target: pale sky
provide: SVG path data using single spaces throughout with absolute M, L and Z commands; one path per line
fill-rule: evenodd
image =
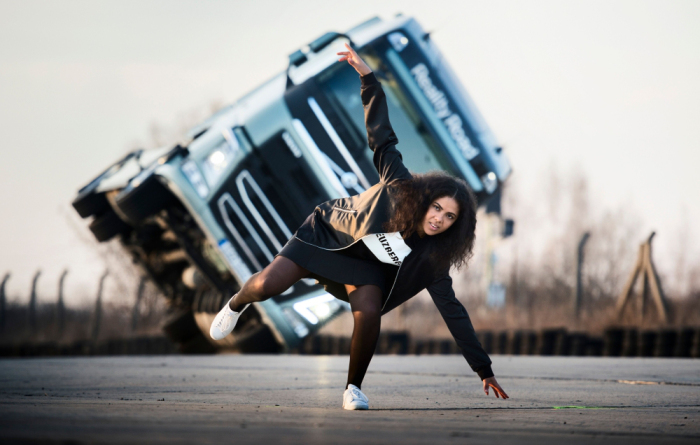
M 151 122 L 174 126 L 183 116 L 216 103 L 228 104 L 285 68 L 288 54 L 329 30 L 343 31 L 375 15 L 387 18 L 398 12 L 415 17 L 432 36 L 486 118 L 513 165 L 519 194 L 544 194 L 542 179 L 552 167 L 565 174 L 578 167 L 588 178 L 597 209 L 630 205 L 640 216 L 646 231 L 657 230 L 656 250 L 671 256 L 670 242 L 681 227 L 690 225 L 690 249 L 698 256 L 700 230 L 690 222 L 700 220 L 700 129 L 700 2 L 692 1 L 355 1 L 118 1 L 1 1 L 0 6 L 0 132 L 2 139 L 0 206 L 0 274 L 11 271 L 8 293 L 26 298 L 35 269 L 45 271 L 38 289 L 42 300 L 54 300 L 59 273 L 68 266 L 67 295 L 73 302 L 95 292 L 97 277 L 104 267 L 98 255 L 81 241 L 68 222 L 71 201 L 79 189 L 136 144 L 148 140 Z M 89 234 L 86 221 L 83 225 L 81 234 Z

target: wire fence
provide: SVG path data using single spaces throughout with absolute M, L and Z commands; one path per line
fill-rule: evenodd
M 102 342 L 123 339 L 161 337 L 160 323 L 166 311 L 166 307 L 157 292 L 147 288 L 147 279 L 141 278 L 132 295 L 127 295 L 118 303 L 104 301 L 105 283 L 109 276 L 109 271 L 105 270 L 98 279 L 97 291 L 90 306 L 74 307 L 66 306 L 65 300 L 64 287 L 69 271 L 65 270 L 61 274 L 57 284 L 57 295 L 53 303 L 40 302 L 37 290 L 42 271 L 37 271 L 32 278 L 29 296 L 25 303 L 17 301 L 9 301 L 6 291 L 7 284 L 11 278 L 11 273 L 6 273 L 0 283 L 0 346 L 12 349 L 19 345 L 45 344 L 52 343 L 71 350 L 73 344 L 85 344 L 96 345 Z

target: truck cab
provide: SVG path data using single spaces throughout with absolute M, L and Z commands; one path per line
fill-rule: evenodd
M 469 97 L 430 38 L 413 18 L 400 16 L 387 20 L 373 18 L 342 34 L 329 32 L 289 56 L 289 68 L 192 129 L 181 145 L 136 153 L 120 161 L 81 190 L 73 204 L 82 217 L 92 217 L 91 230 L 103 242 L 116 236 L 168 298 L 174 311 L 164 330 L 187 351 L 211 350 L 224 347 L 248 351 L 282 351 L 296 348 L 301 340 L 348 307 L 328 293 L 313 280 L 303 279 L 285 293 L 252 306 L 229 337 L 216 343 L 204 335 L 217 312 L 251 275 L 267 266 L 317 204 L 327 200 L 357 194 L 379 181 L 367 143 L 359 75 L 346 63 L 337 63 L 337 54 L 349 42 L 370 66 L 385 88 L 391 119 L 406 166 L 416 174 L 440 169 L 467 180 L 482 206 L 499 197 L 499 189 L 512 171 L 505 155 Z

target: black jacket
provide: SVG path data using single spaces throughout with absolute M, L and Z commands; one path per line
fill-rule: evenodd
M 380 182 L 356 196 L 327 201 L 317 206 L 294 235 L 300 240 L 325 250 L 340 250 L 348 247 L 367 235 L 386 232 L 382 226 L 392 215 L 395 204 L 389 193 L 389 185 L 395 181 L 411 178 L 411 174 L 403 163 L 401 154 L 396 147 L 398 140 L 390 124 L 386 99 L 381 84 L 372 73 L 362 77 L 361 97 L 364 107 L 369 146 L 374 151 L 373 162 L 379 174 Z M 412 251 L 400 265 L 393 284 L 382 309 L 382 314 L 389 312 L 421 291 L 427 289 L 469 365 L 482 379 L 493 376 L 490 365 L 491 361 L 477 339 L 467 311 L 455 296 L 449 271 L 435 271 L 428 259 L 428 252 L 424 249 Z

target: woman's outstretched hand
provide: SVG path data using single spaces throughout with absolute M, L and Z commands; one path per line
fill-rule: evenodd
M 345 45 L 348 51 L 341 51 L 336 54 L 341 56 L 339 62 L 347 61 L 361 76 L 364 76 L 372 72 L 372 71 L 353 49 L 346 42 Z
M 489 387 L 493 388 L 494 395 L 498 398 L 499 397 L 503 399 L 509 398 L 505 392 L 500 386 L 497 382 L 495 377 L 490 377 L 483 380 L 483 389 L 487 396 L 489 395 Z

